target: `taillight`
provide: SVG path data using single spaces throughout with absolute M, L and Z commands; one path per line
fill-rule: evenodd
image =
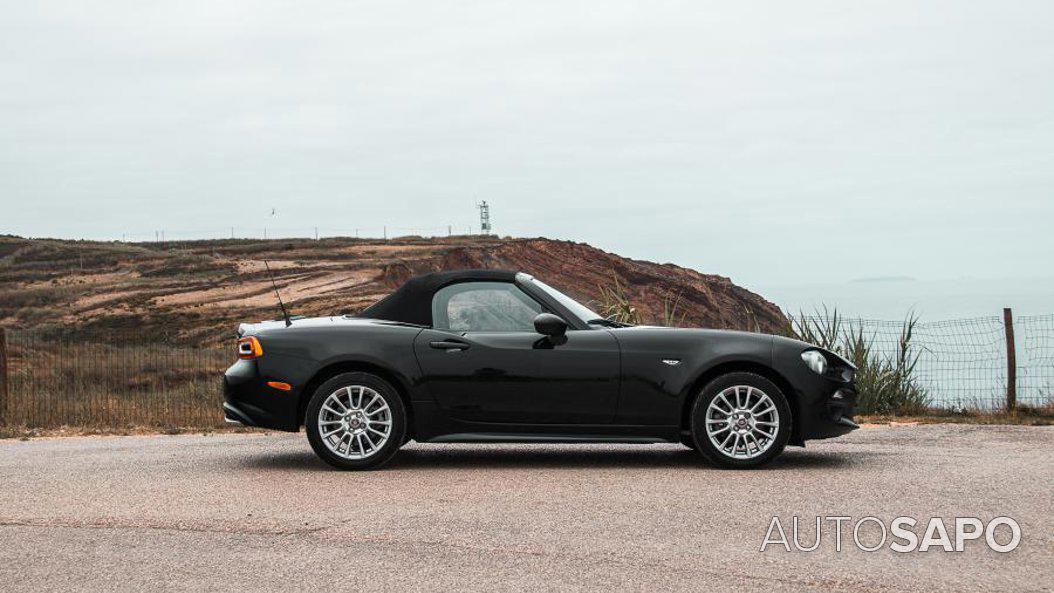
M 240 359 L 254 359 L 263 356 L 263 350 L 259 340 L 255 337 L 250 336 L 250 337 L 239 338 L 237 345 L 238 355 Z

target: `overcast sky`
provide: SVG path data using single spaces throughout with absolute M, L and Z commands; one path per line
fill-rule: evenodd
M 0 0 L 0 232 L 34 236 L 148 239 L 160 228 L 171 238 L 259 232 L 381 231 L 478 227 L 474 202 L 487 198 L 498 234 L 582 240 L 623 255 L 685 265 L 752 285 L 894 275 L 936 278 L 1050 275 L 1054 241 L 1054 1 L 1032 1 L 638 2 L 285 2 L 35 2 Z

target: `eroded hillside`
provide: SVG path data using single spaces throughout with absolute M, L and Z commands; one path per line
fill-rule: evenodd
M 144 333 L 162 333 L 193 341 L 210 342 L 231 336 L 238 322 L 274 318 L 278 309 L 264 263 L 270 264 L 285 302 L 295 314 L 322 315 L 356 312 L 390 292 L 412 274 L 458 268 L 503 268 L 529 272 L 586 303 L 600 301 L 602 287 L 613 287 L 616 279 L 646 321 L 661 322 L 665 309 L 675 303 L 678 324 L 688 326 L 776 331 L 785 320 L 778 307 L 725 278 L 676 266 L 628 259 L 581 243 L 543 239 L 506 239 L 473 236 L 436 239 L 409 237 L 388 240 L 352 239 L 231 240 L 154 243 L 93 242 L 0 237 L 0 323 L 13 327 L 58 324 L 89 331 L 123 328 Z

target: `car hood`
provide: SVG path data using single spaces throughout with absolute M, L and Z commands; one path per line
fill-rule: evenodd
M 809 349 L 821 350 L 833 360 L 837 360 L 846 366 L 856 369 L 855 365 L 840 355 L 822 347 L 789 337 L 745 331 L 695 328 L 675 328 L 655 326 L 632 326 L 610 330 L 621 336 L 634 337 L 649 340 L 656 340 L 661 343 L 672 344 L 681 344 L 690 343 L 697 339 L 733 338 L 739 343 L 766 343 L 771 344 L 786 352 L 799 352 Z
M 761 341 L 771 340 L 774 336 L 760 333 L 735 330 L 694 328 L 683 328 L 659 326 L 636 325 L 622 328 L 613 329 L 618 332 L 628 332 L 634 334 L 645 334 L 658 336 L 697 337 L 710 337 L 723 335 L 734 336 L 750 339 L 755 338 Z

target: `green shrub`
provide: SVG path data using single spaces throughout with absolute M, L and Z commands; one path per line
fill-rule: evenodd
M 599 308 L 599 312 L 608 319 L 613 321 L 635 325 L 644 325 L 644 319 L 639 309 L 632 304 L 617 276 L 613 272 L 613 286 L 599 286 L 600 297 L 596 304 Z
M 791 317 L 787 333 L 791 336 L 834 352 L 846 358 L 858 368 L 855 378 L 859 395 L 857 411 L 863 414 L 915 414 L 924 411 L 931 401 L 925 389 L 919 385 L 916 369 L 920 354 L 913 341 L 918 318 L 912 313 L 902 323 L 896 351 L 891 353 L 881 353 L 874 349 L 874 336 L 868 336 L 861 324 L 842 318 L 836 309 L 830 311 L 825 307 L 813 316 L 800 315 Z
M 612 286 L 598 286 L 600 298 L 591 302 L 603 316 L 612 321 L 634 325 L 642 325 L 649 324 L 667 327 L 677 327 L 683 324 L 687 316 L 687 311 L 681 310 L 681 294 L 669 291 L 663 296 L 661 316 L 651 315 L 645 315 L 642 310 L 632 303 L 617 275 L 612 271 Z

